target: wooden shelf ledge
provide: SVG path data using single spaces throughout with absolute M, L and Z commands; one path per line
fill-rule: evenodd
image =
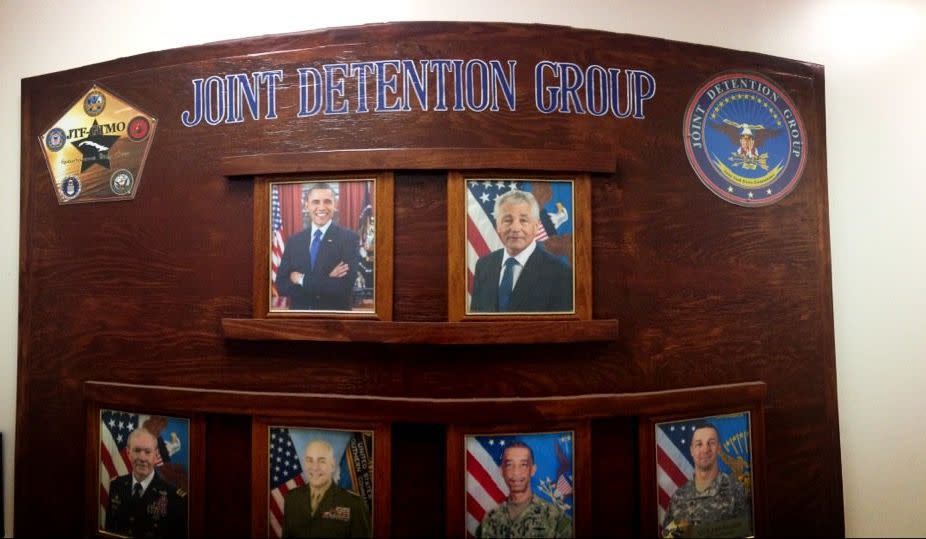
M 568 320 L 538 320 L 483 322 L 406 322 L 333 319 L 266 319 L 222 318 L 222 326 L 225 337 L 230 339 L 266 341 L 270 340 L 392 343 L 401 344 L 459 344 L 464 345 L 497 344 L 566 343 L 576 342 L 615 341 L 618 336 L 618 321 L 614 319 L 584 321 Z

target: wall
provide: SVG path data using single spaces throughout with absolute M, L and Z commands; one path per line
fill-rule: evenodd
M 890 2 L 844 3 L 778 2 L 771 6 L 716 1 L 708 12 L 692 10 L 686 2 L 655 1 L 642 6 L 632 2 L 581 2 L 568 8 L 557 2 L 534 2 L 528 7 L 478 1 L 456 6 L 438 6 L 428 2 L 398 2 L 358 7 L 306 10 L 304 2 L 261 3 L 274 8 L 258 11 L 176 2 L 149 3 L 134 1 L 96 3 L 91 11 L 81 2 L 29 2 L 16 0 L 0 3 L 0 63 L 3 77 L 0 120 L 9 133 L 0 152 L 0 205 L 0 243 L 9 254 L 0 264 L 0 297 L 6 298 L 0 312 L 0 427 L 4 433 L 6 534 L 12 533 L 12 460 L 15 417 L 17 266 L 19 207 L 19 84 L 20 78 L 156 50 L 232 38 L 392 20 L 496 20 L 551 23 L 660 37 L 765 53 L 825 64 L 826 68 L 829 183 L 836 343 L 847 535 L 921 535 L 916 523 L 918 493 L 926 487 L 926 469 L 919 449 L 926 440 L 922 433 L 909 427 L 925 419 L 919 388 L 926 380 L 926 366 L 915 363 L 926 347 L 915 308 L 926 305 L 926 288 L 918 278 L 926 271 L 926 250 L 916 234 L 926 223 L 922 208 L 926 193 L 915 160 L 924 138 L 920 133 L 926 110 L 918 91 L 925 78 L 916 68 L 925 49 L 926 7 L 912 3 Z

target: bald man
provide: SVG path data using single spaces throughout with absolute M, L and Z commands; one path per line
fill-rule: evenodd
M 304 460 L 304 469 L 307 480 L 307 484 L 290 491 L 284 496 L 283 538 L 350 537 L 371 537 L 371 529 L 369 512 L 363 499 L 353 493 L 343 489 L 337 485 L 340 470 L 331 445 L 323 440 L 315 440 L 306 445 Z

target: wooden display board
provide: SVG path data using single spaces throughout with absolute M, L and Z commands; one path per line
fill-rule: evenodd
M 829 250 L 823 67 L 785 59 L 629 35 L 552 26 L 478 23 L 394 23 L 239 40 L 135 56 L 22 81 L 21 237 L 16 472 L 15 508 L 16 536 L 74 535 L 89 531 L 88 405 L 202 418 L 200 515 L 223 515 L 189 527 L 193 534 L 232 536 L 256 529 L 252 483 L 254 419 L 325 419 L 317 425 L 389 424 L 391 471 L 388 528 L 378 534 L 445 535 L 452 520 L 448 476 L 448 429 L 478 427 L 476 433 L 498 432 L 486 420 L 528 432 L 587 420 L 592 439 L 589 472 L 610 478 L 592 485 L 575 530 L 583 534 L 648 535 L 652 520 L 640 503 L 642 422 L 677 417 L 688 403 L 710 416 L 763 400 L 764 463 L 774 472 L 762 480 L 756 531 L 769 535 L 842 535 L 843 519 Z M 464 284 L 449 229 L 460 226 L 452 178 L 489 178 L 508 179 L 577 178 L 575 203 L 540 207 L 552 223 L 543 232 L 554 237 L 567 217 L 575 220 L 576 313 L 565 316 L 468 316 L 459 291 Z M 273 251 L 309 225 L 309 184 L 323 178 L 359 182 L 375 178 L 376 262 L 355 284 L 348 308 L 311 307 L 283 313 L 270 286 Z M 304 185 L 276 244 L 272 183 Z M 364 228 L 364 196 L 345 193 L 334 211 L 338 225 L 356 235 Z M 763 397 L 713 401 L 704 387 L 761 381 Z M 42 516 L 46 493 L 33 485 L 53 485 L 61 498 L 88 502 L 61 505 L 52 521 Z M 622 395 L 620 409 L 596 408 L 598 395 Z M 304 395 L 343 395 L 333 402 Z M 187 388 L 179 393 L 142 387 Z

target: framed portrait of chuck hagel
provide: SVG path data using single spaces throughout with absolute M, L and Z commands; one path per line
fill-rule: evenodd
M 257 178 L 255 182 L 255 213 L 254 316 L 258 318 L 316 316 L 390 320 L 392 300 L 392 241 L 393 176 L 390 172 L 346 175 L 304 175 Z
M 590 455 L 589 430 L 586 423 L 573 425 L 553 424 L 549 430 L 534 430 L 524 426 L 452 427 L 448 430 L 448 463 L 447 478 L 448 518 L 447 536 L 490 537 L 574 537 L 588 524 L 590 483 L 588 475 Z
M 307 420 L 257 418 L 253 424 L 252 536 L 276 539 L 291 537 L 362 537 L 387 536 L 389 531 L 389 427 L 381 424 L 336 424 Z
M 191 505 L 191 500 L 201 504 L 202 469 L 196 464 L 201 461 L 202 435 L 201 422 L 198 418 L 182 417 L 147 411 L 111 408 L 95 404 L 88 413 L 89 455 L 95 473 L 91 474 L 88 487 L 95 493 L 87 499 L 94 504 L 87 517 L 96 536 L 113 537 L 183 538 L 197 534 L 196 530 L 201 529 L 201 517 L 198 505 Z
M 641 422 L 641 456 L 641 475 L 643 483 L 644 517 L 643 530 L 652 529 L 655 536 L 664 538 L 695 537 L 717 537 L 740 538 L 758 536 L 757 517 L 760 513 L 762 476 L 761 423 L 761 414 L 742 409 L 738 411 L 696 416 L 659 418 Z
M 508 318 L 531 318 L 588 320 L 591 316 L 591 227 L 590 178 L 587 174 L 485 173 L 450 172 L 448 180 L 449 316 L 450 321 Z

